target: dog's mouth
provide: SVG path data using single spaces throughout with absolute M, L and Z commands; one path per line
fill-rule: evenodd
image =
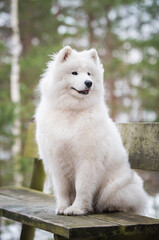
M 79 93 L 80 94 L 84 94 L 85 95 L 89 94 L 89 91 L 91 91 L 87 89 L 85 90 L 79 91 L 76 89 L 72 87 L 70 88 L 72 89 Z

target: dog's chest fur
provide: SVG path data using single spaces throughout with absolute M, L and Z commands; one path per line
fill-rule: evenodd
M 43 139 L 45 134 L 45 141 L 47 141 L 46 147 L 46 151 L 52 152 L 53 157 L 52 161 L 66 161 L 64 162 L 71 161 L 81 161 L 84 159 L 95 159 L 99 158 L 99 153 L 101 157 L 103 150 L 102 142 L 105 137 L 105 133 L 103 130 L 103 122 L 105 122 L 105 119 L 100 118 L 100 114 L 98 111 L 98 117 L 96 118 L 92 117 L 95 115 L 88 111 L 85 113 L 77 114 L 75 113 L 71 115 L 67 116 L 67 113 L 54 112 L 51 117 L 45 126 L 43 132 L 42 137 Z M 95 153 L 93 150 L 95 147 L 99 150 Z M 42 148 L 44 150 L 44 144 Z M 106 145 L 105 148 L 106 150 Z

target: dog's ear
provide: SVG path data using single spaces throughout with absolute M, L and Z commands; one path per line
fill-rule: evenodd
M 72 52 L 72 48 L 69 46 L 64 47 L 61 51 L 60 49 L 59 56 L 59 60 L 62 62 L 66 61 L 69 56 L 70 56 Z
M 98 59 L 99 59 L 98 54 L 96 50 L 96 49 L 93 48 L 89 50 L 89 53 L 94 62 L 97 63 Z

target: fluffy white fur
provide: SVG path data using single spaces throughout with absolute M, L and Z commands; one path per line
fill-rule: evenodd
M 38 145 L 40 158 L 42 158 L 46 172 L 51 176 L 57 201 L 57 214 L 72 215 L 79 215 L 86 214 L 90 212 L 117 211 L 130 211 L 136 213 L 143 214 L 147 200 L 147 196 L 143 188 L 143 183 L 140 177 L 130 168 L 128 160 L 128 155 L 123 145 L 118 129 L 109 117 L 107 108 L 104 101 L 103 72 L 103 68 L 95 49 L 79 52 L 67 46 L 54 56 L 41 80 L 39 85 L 41 96 L 41 100 L 36 112 L 36 138 Z M 77 92 L 87 90 L 85 83 L 86 80 L 92 81 L 92 85 L 90 89 L 89 94 L 85 95 Z M 72 75 L 76 71 L 79 75 Z

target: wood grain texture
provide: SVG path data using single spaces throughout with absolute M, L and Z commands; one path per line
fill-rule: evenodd
M 9 218 L 27 225 L 39 228 L 56 234 L 56 239 L 71 239 L 75 240 L 86 239 L 98 239 L 100 240 L 109 239 L 113 240 L 118 239 L 134 239 L 135 235 L 139 239 L 148 240 L 152 236 L 154 240 L 158 239 L 159 231 L 159 220 L 143 217 L 128 213 L 95 214 L 86 216 L 63 216 L 55 215 L 55 201 L 53 196 L 39 192 L 40 191 L 31 190 L 24 188 L 9 187 L 7 188 L 0 188 L 0 207 L 2 216 Z
M 104 222 L 97 219 L 92 219 L 85 216 L 76 217 L 68 216 L 60 216 L 55 215 L 55 206 L 53 197 L 36 191 L 31 190 L 31 191 L 24 188 L 20 189 L 20 188 L 4 188 L 0 190 L 1 197 L 0 195 L 0 207 L 2 210 L 2 216 L 9 218 L 27 225 L 35 227 L 54 233 L 67 238 L 72 238 L 77 235 L 81 238 L 89 236 L 94 232 L 95 234 L 100 235 L 109 234 L 110 236 L 118 231 L 119 227 L 115 224 L 110 223 L 106 221 Z
M 125 123 L 123 124 L 117 124 L 118 127 L 121 134 L 124 145 L 127 150 L 129 154 L 129 159 L 132 168 L 137 169 L 156 171 L 159 171 L 159 123 Z

